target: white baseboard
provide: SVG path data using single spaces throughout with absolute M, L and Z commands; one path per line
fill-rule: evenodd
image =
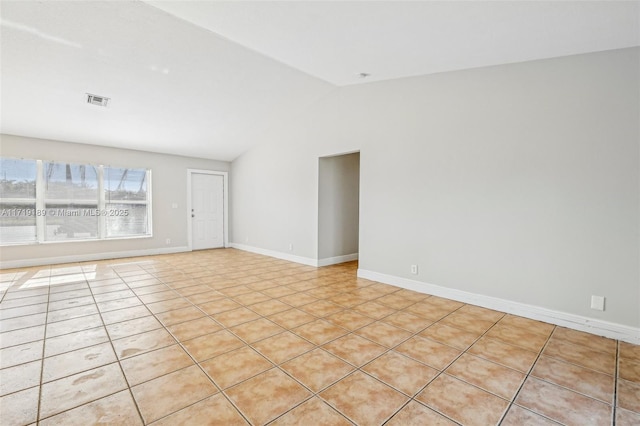
M 423 293 L 442 297 L 528 318 L 545 322 L 605 337 L 619 340 L 638 345 L 640 341 L 640 328 L 605 321 L 549 309 L 523 303 L 482 295 L 399 277 L 362 269 L 358 269 L 358 277 L 367 279 Z
M 318 267 L 326 266 L 343 263 L 358 260 L 358 253 L 353 253 L 351 254 L 333 257 L 328 258 L 318 259 L 317 264 Z
M 280 259 L 311 266 L 317 267 L 319 262 L 315 259 L 304 257 L 276 251 L 250 246 L 244 244 L 234 243 L 229 244 L 230 247 L 245 251 L 268 256 Z
M 48 265 L 54 264 L 71 263 L 102 260 L 131 257 L 177 253 L 190 251 L 188 247 L 184 246 L 177 247 L 136 250 L 112 252 L 74 255 L 28 259 L 9 261 L 0 261 L 0 269 L 4 269 L 26 267 Z

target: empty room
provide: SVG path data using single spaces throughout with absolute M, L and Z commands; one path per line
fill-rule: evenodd
M 579 425 L 640 425 L 640 1 L 240 1 L 190 0 L 36 1 L 0 0 L 0 425 Z

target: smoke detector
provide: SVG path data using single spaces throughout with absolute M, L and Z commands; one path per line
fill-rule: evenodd
M 94 105 L 105 107 L 106 107 L 110 99 L 106 97 L 98 95 L 87 93 L 86 92 L 87 98 L 87 103 Z

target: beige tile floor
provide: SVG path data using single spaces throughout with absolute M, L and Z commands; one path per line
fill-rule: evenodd
M 470 305 L 357 278 L 355 262 L 318 269 L 229 249 L 0 271 L 0 424 L 5 425 L 176 424 L 373 425 L 494 425 L 640 425 L 640 347 Z

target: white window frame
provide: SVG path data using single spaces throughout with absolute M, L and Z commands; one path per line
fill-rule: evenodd
M 115 167 L 113 166 L 103 166 L 101 165 L 99 169 L 99 203 L 100 209 L 105 209 L 107 204 L 119 204 L 142 205 L 147 205 L 147 210 L 148 234 L 143 234 L 128 236 L 107 236 L 106 217 L 100 215 L 99 222 L 100 220 L 99 231 L 102 239 L 107 240 L 121 239 L 142 238 L 153 237 L 152 215 L 152 211 L 151 207 L 152 203 L 152 173 L 151 169 L 146 169 L 147 198 L 145 201 L 137 200 L 110 200 L 108 203 L 105 198 L 104 185 L 104 167 Z
M 153 238 L 152 203 L 152 169 L 146 169 L 146 200 L 113 200 L 109 202 L 105 199 L 104 182 L 104 167 L 118 167 L 116 166 L 92 165 L 97 170 L 98 190 L 97 209 L 104 212 L 107 204 L 118 204 L 145 205 L 147 209 L 147 233 L 127 236 L 107 236 L 106 216 L 98 215 L 98 226 L 96 232 L 96 238 L 85 238 L 61 240 L 46 240 L 46 225 L 45 216 L 36 214 L 36 241 L 8 242 L 0 241 L 0 246 L 47 244 L 70 243 L 79 242 L 147 238 Z M 51 204 L 56 203 L 64 204 L 73 201 L 76 205 L 83 200 L 75 200 L 55 199 L 45 200 L 45 182 L 44 171 L 46 162 L 42 160 L 36 160 L 36 183 L 35 206 L 36 212 L 46 210 L 46 200 Z M 32 199 L 13 199 L 7 198 L 0 201 L 23 202 L 32 202 Z M 59 164 L 65 161 L 54 161 Z M 84 200 L 93 203 L 95 200 Z M 85 163 L 72 163 L 90 165 Z

